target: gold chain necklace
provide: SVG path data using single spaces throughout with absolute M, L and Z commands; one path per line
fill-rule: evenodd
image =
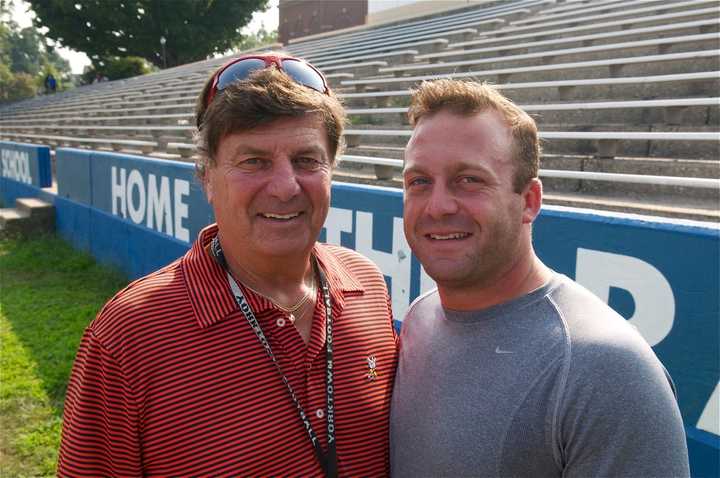
M 295 321 L 294 313 L 307 303 L 310 298 L 314 298 L 317 293 L 315 277 L 313 273 L 312 277 L 313 281 L 310 287 L 310 293 L 306 292 L 298 302 L 290 307 L 286 307 L 279 305 L 275 299 L 254 289 L 246 283 L 242 284 L 256 294 L 265 297 L 277 308 L 288 314 L 291 322 Z
M 300 314 L 296 316 L 295 314 L 291 313 L 289 314 L 288 319 L 291 323 L 295 324 L 294 323 L 299 321 L 304 318 L 308 311 L 308 308 L 302 307 L 304 308 L 301 308 Z M 314 305 L 311 300 L 310 305 L 310 310 L 314 311 Z M 316 292 L 312 294 L 307 297 L 313 297 L 316 293 Z

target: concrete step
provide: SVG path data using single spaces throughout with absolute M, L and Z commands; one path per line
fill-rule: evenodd
M 398 159 L 403 159 L 404 146 L 400 146 L 372 145 L 361 145 L 351 148 L 347 148 L 346 154 L 351 155 L 385 158 Z
M 610 154 L 620 157 L 641 157 L 691 159 L 718 159 L 718 145 L 716 141 L 707 140 L 697 141 L 688 140 L 628 139 L 619 139 L 611 141 L 607 141 L 585 138 L 578 139 L 574 138 L 554 139 L 542 139 L 543 152 L 551 154 L 606 156 Z M 407 144 L 409 138 L 408 134 L 383 134 L 383 131 L 394 131 L 400 128 L 374 127 L 368 127 L 364 125 L 354 126 L 350 130 L 363 130 L 369 132 L 348 139 L 349 144 L 355 144 L 359 146 L 371 146 L 380 147 L 384 146 L 403 147 Z M 634 133 L 659 133 L 688 132 L 686 128 L 676 127 L 668 127 L 657 130 L 649 126 L 625 125 L 615 131 Z M 562 132 L 593 133 L 613 132 L 611 129 L 600 129 L 595 127 L 571 129 L 566 127 Z M 695 132 L 715 133 L 710 127 L 697 127 Z M 542 132 L 549 133 L 559 131 L 555 125 L 551 127 L 543 127 Z M 603 153 L 611 142 L 613 146 L 613 153 Z M 409 127 L 403 127 L 402 130 L 409 131 Z
M 606 197 L 584 193 L 574 193 L 554 194 L 544 194 L 544 204 L 586 208 L 663 217 L 685 219 L 715 223 L 720 222 L 720 208 L 717 202 L 709 202 L 705 204 L 690 205 L 682 204 L 669 204 L 650 198 L 643 202 L 622 198 Z
M 546 152 L 541 156 L 540 169 L 601 172 L 629 174 L 638 174 L 666 176 L 706 178 L 720 178 L 720 157 L 716 156 L 710 159 L 691 160 L 668 157 L 649 158 L 644 156 L 632 157 L 601 158 L 583 155 L 552 154 Z M 399 146 L 371 145 L 361 145 L 357 147 L 348 148 L 345 154 L 350 155 L 403 160 L 404 148 Z M 341 161 L 339 167 L 346 169 L 353 169 L 357 166 L 349 161 Z
M 649 126 L 656 130 L 677 126 L 700 131 L 707 126 L 716 129 L 719 123 L 720 105 L 707 105 L 672 107 L 644 107 L 629 105 L 624 108 L 605 108 L 601 107 L 591 108 L 562 109 L 562 106 L 555 109 L 539 110 L 539 103 L 528 109 L 530 116 L 534 118 L 540 129 L 585 130 L 609 128 L 619 125 L 622 129 L 630 125 Z M 376 112 L 379 108 L 370 107 L 350 109 L 350 122 L 354 127 L 362 125 L 370 126 L 379 125 L 395 128 L 402 128 L 408 125 L 407 113 L 394 110 L 390 112 Z M 610 103 L 609 99 L 598 103 Z M 582 106 L 582 102 L 577 103 Z
M 2 208 L 0 211 L 0 226 L 4 226 L 11 222 L 27 218 L 29 215 L 18 210 L 14 208 Z
M 709 194 L 700 194 L 690 197 L 686 194 L 672 195 L 666 191 L 646 190 L 640 185 L 631 184 L 627 185 L 608 184 L 605 189 L 595 181 L 586 181 L 568 180 L 559 187 L 557 185 L 561 180 L 546 177 L 543 181 L 544 187 L 544 204 L 550 204 L 655 216 L 686 219 L 711 222 L 720 222 L 720 202 L 716 191 Z M 398 167 L 391 179 L 377 179 L 372 165 L 354 165 L 350 167 L 340 166 L 333 175 L 333 181 L 381 186 L 402 189 L 401 171 Z
M 13 208 L 2 208 L 0 211 L 0 239 L 10 238 L 22 236 L 20 232 L 22 221 L 29 219 L 29 216 Z
M 18 198 L 16 201 L 16 209 L 34 218 L 45 218 L 54 217 L 54 206 L 48 202 L 35 198 Z
M 593 84 L 579 84 L 575 86 L 545 86 L 542 82 L 536 86 L 513 87 L 513 83 L 522 83 L 515 81 L 503 85 L 502 93 L 516 103 L 521 105 L 575 101 L 643 100 L 673 98 L 698 98 L 715 96 L 720 88 L 720 78 L 711 78 L 688 81 L 639 81 L 635 83 L 607 84 Z M 349 98 L 343 99 L 349 107 L 370 107 L 374 106 L 393 107 L 408 106 L 410 99 L 408 94 L 401 94 L 376 98 Z M 406 89 L 399 86 L 390 84 L 368 87 L 366 92 L 396 91 Z M 336 93 L 341 92 L 352 94 L 358 93 L 354 87 L 350 86 L 336 89 Z M 532 81 L 528 84 L 538 83 Z
M 651 176 L 658 176 L 717 179 L 720 175 L 720 162 L 716 160 L 682 160 L 666 158 L 597 158 L 580 156 L 548 155 L 541 157 L 541 169 L 626 174 L 635 174 Z M 720 205 L 720 189 L 683 187 L 654 184 L 622 183 L 620 182 L 542 177 L 545 192 L 581 192 L 590 194 L 631 195 L 635 197 L 645 195 L 662 197 L 668 200 L 716 200 Z
M 0 209 L 0 237 L 27 237 L 51 233 L 55 228 L 55 209 L 53 205 L 44 201 L 34 198 L 17 198 L 15 208 L 6 208 Z

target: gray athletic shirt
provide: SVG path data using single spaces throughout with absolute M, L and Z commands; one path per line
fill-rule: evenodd
M 400 341 L 400 356 L 392 400 L 391 421 L 391 468 L 393 477 L 589 477 L 600 476 L 645 477 L 689 477 L 689 465 L 684 430 L 671 379 L 647 343 L 629 323 L 592 294 L 565 276 L 555 274 L 549 283 L 521 298 L 480 311 L 462 312 L 443 309 L 436 289 L 413 302 L 403 323 Z

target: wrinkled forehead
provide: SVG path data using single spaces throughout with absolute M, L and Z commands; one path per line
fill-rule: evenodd
M 300 154 L 304 152 L 321 155 L 331 162 L 335 159 L 330 156 L 330 147 L 328 134 L 320 116 L 315 113 L 302 116 L 282 116 L 252 127 L 236 128 L 222 137 L 218 144 L 218 151 L 240 151 L 272 154 L 273 151 L 282 151 L 287 154 Z

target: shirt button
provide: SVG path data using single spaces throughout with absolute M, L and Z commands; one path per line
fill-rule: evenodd
M 284 327 L 286 323 L 286 321 L 283 317 L 277 319 L 276 324 L 279 327 Z
M 322 409 L 317 409 L 316 414 L 317 417 L 321 419 L 324 417 L 324 410 Z

